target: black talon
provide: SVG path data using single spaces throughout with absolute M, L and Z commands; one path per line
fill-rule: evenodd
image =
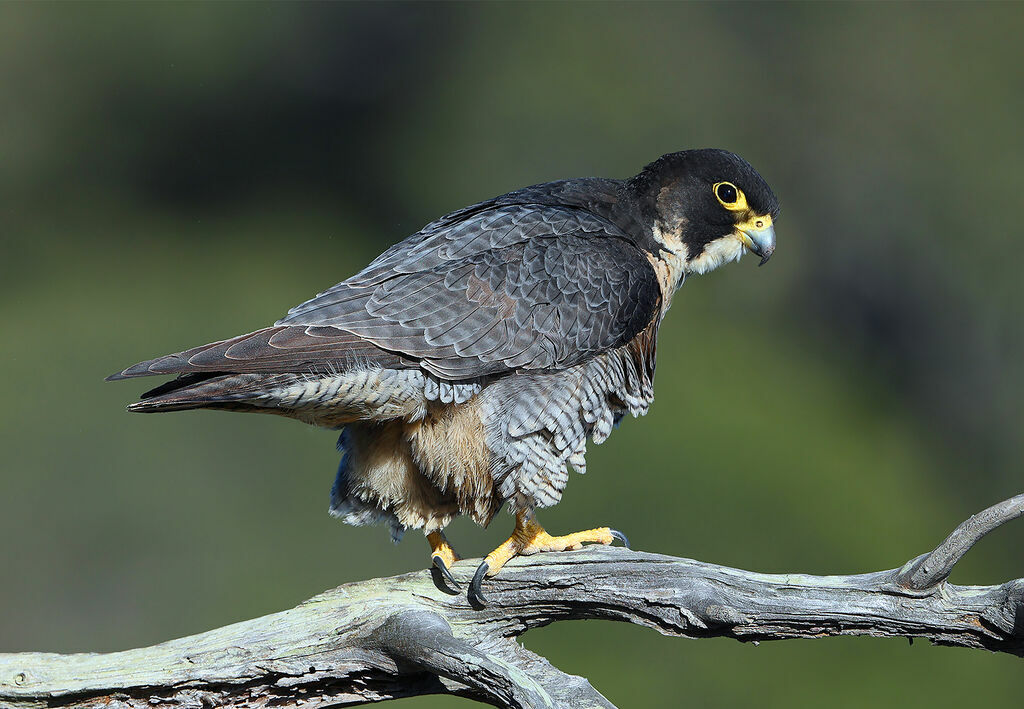
M 452 574 L 446 564 L 440 556 L 434 555 L 436 556 L 432 556 L 432 563 L 438 570 L 448 584 L 455 589 L 460 589 L 461 587 Z
M 486 597 L 482 594 L 481 585 L 484 577 L 490 569 L 489 563 L 485 560 L 479 565 L 469 586 L 468 597 L 470 601 L 481 607 L 485 607 L 488 603 Z
M 614 529 L 609 529 L 611 536 L 612 534 L 613 539 L 617 539 L 622 542 L 626 549 L 631 549 L 630 544 L 628 539 L 625 534 L 619 531 Z

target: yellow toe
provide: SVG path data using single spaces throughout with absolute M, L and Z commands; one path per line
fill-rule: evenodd
M 510 560 L 519 555 L 530 555 L 538 553 L 581 549 L 583 545 L 588 543 L 611 544 L 614 538 L 609 527 L 601 527 L 561 536 L 551 536 L 532 518 L 528 519 L 521 513 L 517 518 L 516 526 L 511 537 L 487 556 L 485 562 L 489 568 L 486 575 L 491 578 Z
M 432 560 L 438 560 L 444 564 L 445 568 L 450 568 L 461 558 L 455 551 L 441 531 L 436 531 L 427 535 L 427 539 L 431 546 L 432 552 L 431 551 Z

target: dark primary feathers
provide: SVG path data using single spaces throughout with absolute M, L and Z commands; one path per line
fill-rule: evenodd
M 564 181 L 521 190 L 447 215 L 385 252 L 361 272 L 295 308 L 271 328 L 137 364 L 110 378 L 164 374 L 320 372 L 342 370 L 357 362 L 389 368 L 420 367 L 445 380 L 464 380 L 516 371 L 564 368 L 627 342 L 650 323 L 659 304 L 659 290 L 652 267 L 629 233 L 630 214 L 617 207 L 622 182 L 596 179 Z

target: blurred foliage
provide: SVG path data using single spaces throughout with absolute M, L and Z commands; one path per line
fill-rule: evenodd
M 336 461 L 333 434 L 279 419 L 205 412 L 147 417 L 122 412 L 142 383 L 103 384 L 103 376 L 135 361 L 263 326 L 441 213 L 529 183 L 580 175 L 628 176 L 661 153 L 696 146 L 730 147 L 757 165 L 782 199 L 778 254 L 764 270 L 746 262 L 685 284 L 662 331 L 656 405 L 643 421 L 631 421 L 589 457 L 589 476 L 572 478 L 563 504 L 541 516 L 553 532 L 613 522 L 640 548 L 766 571 L 855 572 L 895 566 L 932 546 L 969 513 L 1020 490 L 1024 325 L 1014 250 L 1021 235 L 1024 82 L 1022 5 L 469 4 L 6 4 L 0 5 L 0 394 L 0 570 L 0 650 L 111 650 L 151 643 L 285 608 L 337 583 L 423 567 L 427 547 L 413 535 L 394 548 L 383 529 L 345 528 L 325 514 Z M 525 643 L 568 671 L 584 675 L 622 707 L 657 707 L 681 698 L 706 707 L 997 704 L 1017 701 L 1024 686 L 1017 659 L 867 638 L 748 646 L 726 641 L 685 642 L 614 624 L 578 623 L 532 632 Z M 1019 530 L 1012 526 L 980 544 L 953 576 L 962 583 L 990 583 L 1024 575 Z M 450 534 L 463 554 L 483 554 L 508 533 L 504 516 L 486 532 L 460 520 Z M 460 703 L 430 697 L 404 703 L 424 707 Z

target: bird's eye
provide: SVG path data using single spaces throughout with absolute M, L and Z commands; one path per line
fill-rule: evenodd
M 735 203 L 738 198 L 738 193 L 736 187 L 730 183 L 726 182 L 715 184 L 715 193 L 720 202 L 724 205 L 730 205 Z
M 713 184 L 713 191 L 720 204 L 727 210 L 738 213 L 744 213 L 748 211 L 749 207 L 745 193 L 732 183 L 724 181 Z

